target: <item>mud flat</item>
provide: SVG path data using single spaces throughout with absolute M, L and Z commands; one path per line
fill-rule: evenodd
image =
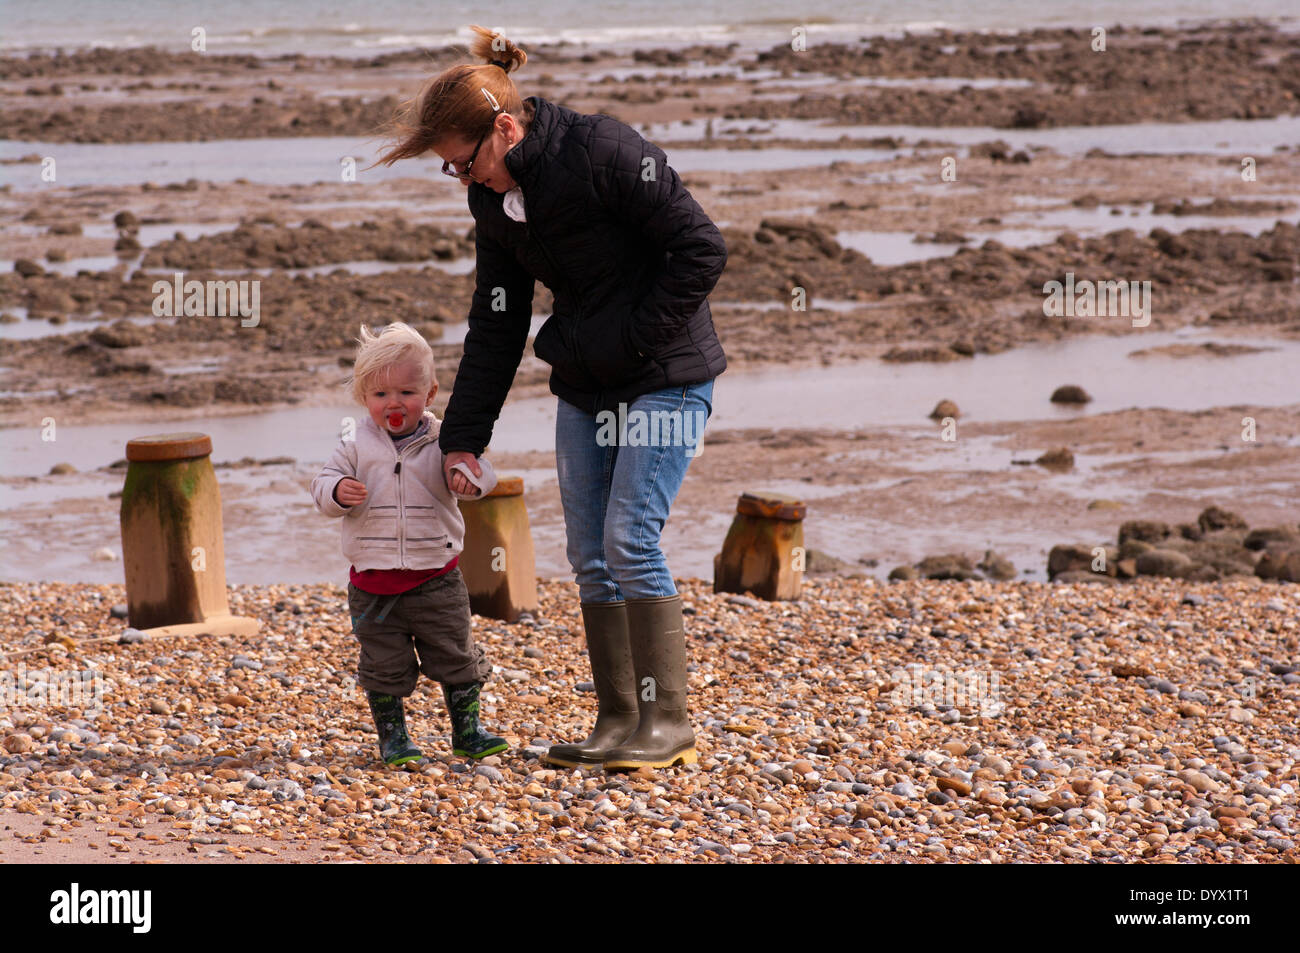
M 1106 54 L 1093 53 L 1088 30 L 1052 29 L 1005 35 L 941 33 L 827 44 L 795 57 L 785 43 L 755 50 L 717 45 L 598 54 L 541 47 L 520 78 L 525 92 L 632 121 L 658 142 L 725 234 L 730 261 L 710 301 L 731 366 L 719 381 L 714 420 L 664 537 L 675 570 L 706 577 L 738 493 L 767 486 L 809 500 L 808 542 L 836 572 L 877 577 L 930 556 L 1002 554 L 1022 578 L 1043 579 L 1055 544 L 1115 544 L 1118 524 L 1139 514 L 1177 526 L 1217 503 L 1256 526 L 1293 525 L 1298 406 L 1288 372 L 1300 333 L 1300 159 L 1294 64 L 1298 34 L 1255 22 L 1111 30 Z M 1 579 L 116 581 L 121 565 L 92 558 L 116 547 L 117 461 L 126 438 L 154 430 L 197 429 L 213 433 L 225 491 L 232 580 L 314 583 L 336 576 L 334 528 L 311 514 L 303 488 L 349 413 L 340 396 L 358 326 L 410 321 L 434 346 L 443 400 L 453 387 L 473 284 L 471 222 L 461 190 L 429 160 L 365 171 L 379 143 L 374 127 L 432 71 L 459 59 L 454 50 L 406 51 L 371 58 L 206 56 L 126 49 L 0 60 L 0 111 L 13 138 L 0 142 L 0 486 L 8 543 Z M 545 366 L 526 351 L 491 452 L 527 477 L 541 572 L 566 573 L 550 440 L 554 409 Z M 155 284 L 180 274 L 199 281 L 259 282 L 261 312 L 254 327 L 235 317 L 157 317 Z M 1044 311 L 1044 285 L 1068 278 L 1150 284 L 1141 312 L 1053 318 Z M 1094 401 L 1072 409 L 1048 401 L 1054 388 L 1084 386 Z M 928 415 L 944 399 L 958 404 L 954 441 Z M 256 542 L 267 524 L 294 540 L 286 556 Z M 1064 448 L 1074 467 L 1053 471 L 1032 461 Z M 536 290 L 533 333 L 550 314 L 550 294 Z M 52 416 L 66 440 L 40 441 L 41 422 Z M 44 155 L 59 161 L 56 182 L 40 180 Z M 340 159 L 357 158 L 357 181 L 341 180 Z

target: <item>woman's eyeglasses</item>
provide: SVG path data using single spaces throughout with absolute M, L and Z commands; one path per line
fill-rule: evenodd
M 462 181 L 472 178 L 471 171 L 474 162 L 485 138 L 495 126 L 490 126 L 480 137 L 470 157 L 466 163 L 464 169 L 458 170 L 445 160 L 442 167 L 443 174 L 455 177 Z M 481 91 L 492 107 L 494 113 L 500 112 L 500 104 L 490 92 L 481 87 Z
M 442 169 L 443 174 L 455 177 L 461 180 L 466 180 L 471 178 L 471 169 L 483 142 L 487 134 L 492 129 L 488 129 L 479 139 L 469 159 L 462 170 L 458 170 L 446 161 L 443 162 Z

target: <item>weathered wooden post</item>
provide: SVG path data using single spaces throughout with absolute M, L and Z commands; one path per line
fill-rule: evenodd
M 724 542 L 723 549 L 714 559 L 714 592 L 742 593 L 750 590 L 758 597 L 769 601 L 798 600 L 806 561 L 803 539 L 802 521 L 806 513 L 806 504 L 793 497 L 772 493 L 746 493 L 739 498 L 736 514 Z
M 211 438 L 201 433 L 171 433 L 131 439 L 125 448 L 128 465 L 121 501 L 120 516 L 129 623 L 151 635 L 180 634 L 251 635 L 261 626 L 257 619 L 232 616 L 227 602 L 220 493 L 210 458 Z
M 514 622 L 523 611 L 534 611 L 539 607 L 533 545 L 524 499 L 522 477 L 503 476 L 488 496 L 474 500 L 459 500 L 459 506 L 465 521 L 464 547 L 459 564 L 470 597 L 471 609 L 477 615 Z

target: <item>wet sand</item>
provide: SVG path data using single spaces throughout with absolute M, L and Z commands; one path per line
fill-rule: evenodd
M 883 579 L 894 566 L 914 564 L 926 556 L 960 552 L 976 563 L 989 549 L 1010 560 L 1019 579 L 1045 580 L 1049 550 L 1056 544 L 1114 545 L 1119 524 L 1135 518 L 1194 524 L 1200 511 L 1214 504 L 1238 513 L 1251 527 L 1296 525 L 1294 475 L 1300 462 L 1300 441 L 1267 435 L 1254 444 L 1241 442 L 1241 417 L 1252 416 L 1262 435 L 1300 434 L 1300 408 L 1238 406 L 1207 411 L 1128 410 L 1068 419 L 959 424 L 958 440 L 944 443 L 936 426 L 864 427 L 857 431 L 724 429 L 709 432 L 666 526 L 662 545 L 677 576 L 708 579 L 740 494 L 755 489 L 799 495 L 809 503 L 805 544 L 819 555 L 812 568 Z M 307 489 L 320 463 L 289 458 L 286 462 L 220 464 L 228 577 L 232 583 L 311 582 L 346 577 L 347 564 L 338 551 L 338 526 L 315 512 Z M 117 499 L 123 470 L 106 468 L 81 474 L 0 478 L 13 504 L 2 516 L 11 575 L 102 582 L 121 579 L 121 563 L 96 559 L 99 550 L 120 554 Z M 524 475 L 538 571 L 543 578 L 568 578 L 562 513 L 551 452 L 492 452 L 499 470 Z M 1031 464 L 1042 453 L 1059 446 L 1071 447 L 1076 465 L 1064 473 Z

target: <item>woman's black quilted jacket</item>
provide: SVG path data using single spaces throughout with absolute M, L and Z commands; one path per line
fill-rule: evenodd
M 524 195 L 526 223 L 515 222 L 503 212 L 502 195 L 476 182 L 468 186 L 468 204 L 476 223 L 477 275 L 464 350 L 440 436 L 442 451 L 483 452 L 520 362 L 529 331 L 535 278 L 552 291 L 555 310 L 533 341 L 536 356 L 551 365 L 550 388 L 555 395 L 589 413 L 614 409 L 642 394 L 668 387 L 711 380 L 726 368 L 726 358 L 715 331 L 707 299 L 726 263 L 726 249 L 720 232 L 669 167 L 664 152 L 627 125 L 606 115 L 585 115 L 537 97 L 529 97 L 535 113 L 527 133 L 505 156 L 505 165 Z

